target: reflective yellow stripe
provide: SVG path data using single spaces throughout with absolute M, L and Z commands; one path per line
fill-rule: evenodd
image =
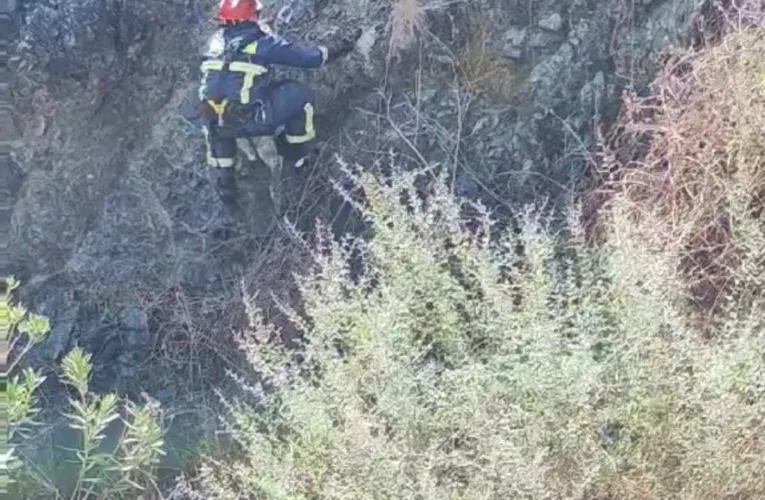
M 208 166 L 214 166 L 214 161 L 212 155 L 212 147 L 209 135 L 209 131 L 208 127 L 203 127 L 204 134 L 206 147 L 206 162 Z
M 229 168 L 234 166 L 234 159 L 228 158 L 213 158 L 212 156 L 208 156 L 208 166 L 212 167 L 221 168 Z
M 256 64 L 243 62 L 233 62 L 229 64 L 229 70 L 243 73 L 243 81 L 240 93 L 240 99 L 241 103 L 246 104 L 250 102 L 250 90 L 254 84 L 254 80 L 256 76 L 264 74 L 268 72 L 267 68 Z
M 253 85 L 256 76 L 264 74 L 268 72 L 267 68 L 263 66 L 247 62 L 236 61 L 229 64 L 229 70 L 243 73 L 243 79 L 242 86 L 240 90 L 240 101 L 244 104 L 250 103 L 250 91 Z M 225 63 L 221 60 L 209 60 L 203 62 L 200 69 L 204 73 L 212 71 L 222 71 Z M 244 52 L 251 55 L 256 53 L 257 47 L 257 43 L 253 43 L 245 47 Z
M 206 151 L 206 164 L 210 167 L 225 168 L 234 166 L 235 160 L 231 158 L 217 158 L 213 156 L 212 151 L 212 146 L 209 135 L 209 131 L 208 127 L 203 127 L 204 137 L 205 135 Z
M 243 50 L 244 54 L 252 55 L 256 54 L 257 48 L 257 42 L 253 42 L 245 47 Z
M 200 100 L 204 100 L 207 85 L 208 73 L 211 71 L 218 71 L 222 70 L 224 63 L 220 60 L 209 60 L 202 62 L 200 70 L 203 75 L 202 80 L 202 86 L 201 84 L 198 93 Z
M 215 71 L 222 71 L 224 64 L 224 62 L 220 60 L 207 60 L 202 63 L 200 68 L 202 72 Z
M 296 136 L 286 135 L 287 143 L 296 144 L 307 142 L 315 137 L 315 131 L 313 119 L 314 115 L 314 109 L 312 103 L 306 103 L 303 108 L 305 112 L 305 134 Z
M 229 70 L 236 71 L 246 73 L 252 73 L 256 75 L 264 74 L 268 72 L 267 68 L 263 66 L 251 63 L 245 62 L 238 61 L 229 63 Z

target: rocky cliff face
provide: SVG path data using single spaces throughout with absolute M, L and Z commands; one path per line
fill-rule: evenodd
M 146 390 L 165 401 L 177 401 L 176 386 L 203 390 L 215 368 L 226 364 L 214 355 L 227 341 L 240 276 L 262 273 L 261 283 L 282 279 L 281 273 L 264 264 L 276 227 L 267 202 L 267 171 L 258 165 L 246 165 L 240 174 L 247 212 L 245 228 L 234 234 L 221 230 L 229 224 L 207 178 L 201 132 L 178 113 L 187 94 L 195 89 L 197 55 L 208 32 L 213 1 L 169 0 L 25 0 L 13 90 L 21 140 L 17 143 L 12 251 L 13 268 L 24 283 L 22 298 L 29 307 L 52 318 L 53 332 L 29 362 L 48 370 L 70 348 L 77 344 L 95 355 L 95 389 Z M 371 168 L 390 161 L 389 151 L 397 151 L 397 163 L 439 162 L 454 169 L 456 191 L 505 207 L 549 196 L 554 200 L 585 173 L 594 127 L 613 119 L 624 87 L 643 88 L 656 68 L 662 50 L 686 43 L 705 1 L 699 0 L 494 0 L 409 2 L 423 11 L 421 31 L 405 49 L 393 55 L 389 44 L 391 12 L 389 3 L 360 0 L 292 0 L 292 22 L 278 28 L 287 36 L 319 41 L 341 28 L 361 26 L 365 30 L 358 53 L 330 67 L 311 73 L 284 70 L 284 74 L 308 81 L 320 90 L 319 133 L 324 142 L 321 162 L 305 185 L 320 184 L 333 176 L 333 155 Z M 313 208 L 297 195 L 286 200 L 293 209 L 320 216 L 335 207 L 317 194 Z M 266 5 L 275 11 L 282 5 L 273 0 Z

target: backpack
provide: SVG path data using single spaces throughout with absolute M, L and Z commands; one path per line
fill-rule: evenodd
M 199 92 L 199 97 L 202 104 L 202 114 L 207 122 L 216 122 L 225 134 L 226 129 L 230 129 L 231 134 L 243 121 L 248 119 L 252 111 L 250 103 L 242 103 L 241 98 L 245 75 L 241 70 L 237 70 L 236 65 L 249 65 L 236 59 L 242 54 L 241 50 L 257 39 L 257 33 L 248 34 L 244 36 L 239 36 L 225 43 L 224 30 L 219 30 L 211 38 L 203 61 L 199 69 L 202 74 Z

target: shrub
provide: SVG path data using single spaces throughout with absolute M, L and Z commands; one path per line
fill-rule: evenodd
M 741 267 L 746 259 L 742 254 L 759 251 L 764 229 L 760 215 L 765 192 L 765 150 L 761 141 L 764 119 L 765 37 L 761 28 L 765 19 L 765 7 L 745 0 L 729 16 L 729 24 L 722 23 L 720 42 L 672 58 L 653 83 L 651 95 L 643 98 L 627 96 L 612 161 L 606 167 L 616 171 L 611 189 L 621 194 L 617 203 L 628 203 L 634 220 L 644 220 L 643 233 L 657 248 L 671 246 L 683 253 L 682 271 L 699 311 L 709 312 L 740 286 L 736 283 L 739 274 L 753 271 Z M 745 243 L 755 243 L 755 248 L 742 248 Z M 753 233 L 742 238 L 741 232 Z
M 81 434 L 81 446 L 73 451 L 76 477 L 50 479 L 38 464 L 33 463 L 23 452 L 26 446 L 35 446 L 33 428 L 42 423 L 38 420 L 37 391 L 46 379 L 32 368 L 25 368 L 20 375 L 14 375 L 7 385 L 8 409 L 8 437 L 13 446 L 8 456 L 12 458 L 12 487 L 18 498 L 61 498 L 65 495 L 72 500 L 91 498 L 105 499 L 132 498 L 145 490 L 147 495 L 156 493 L 154 481 L 155 467 L 163 453 L 163 430 L 160 423 L 159 407 L 154 403 L 140 406 L 127 400 L 123 406 L 124 416 L 120 415 L 120 401 L 115 394 L 93 395 L 88 387 L 92 366 L 89 355 L 75 347 L 62 360 L 62 381 L 73 389 L 75 396 L 69 400 L 69 427 Z M 20 285 L 13 278 L 6 278 L 6 294 L 0 304 L 0 318 L 10 334 L 9 349 L 14 349 L 19 338 L 28 340 L 9 368 L 10 373 L 32 346 L 43 340 L 49 331 L 49 318 L 27 312 L 23 306 L 12 304 L 12 292 Z M 123 424 L 116 448 L 104 451 L 107 428 L 116 420 Z
M 400 173 L 385 182 L 366 174 L 353 174 L 354 185 L 363 190 L 365 203 L 357 205 L 372 229 L 368 240 L 349 237 L 338 242 L 325 235 L 314 248 L 314 271 L 298 278 L 303 300 L 301 311 L 290 315 L 303 340 L 299 349 L 286 349 L 258 309 L 251 306 L 251 328 L 241 335 L 242 347 L 262 380 L 241 383 L 249 398 L 223 398 L 228 411 L 227 428 L 236 446 L 228 457 L 207 460 L 199 477 L 199 490 L 206 499 L 479 499 L 484 498 L 585 499 L 656 499 L 761 498 L 765 493 L 765 450 L 762 442 L 765 381 L 763 369 L 762 301 L 753 301 L 745 310 L 732 301 L 720 318 L 718 341 L 702 343 L 687 320 L 687 296 L 675 273 L 679 256 L 668 250 L 656 251 L 629 220 L 629 211 L 614 207 L 608 219 L 606 241 L 596 248 L 586 244 L 574 210 L 565 232 L 551 230 L 550 220 L 537 210 L 525 210 L 520 231 L 500 230 L 483 207 L 452 197 L 442 178 L 430 181 L 427 197 L 415 175 Z M 755 283 L 741 279 L 738 288 Z

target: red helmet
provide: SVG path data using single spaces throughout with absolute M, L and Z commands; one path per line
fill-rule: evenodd
M 236 22 L 253 21 L 257 20 L 258 13 L 262 8 L 261 0 L 221 0 L 218 7 L 218 12 L 216 19 L 223 22 Z

